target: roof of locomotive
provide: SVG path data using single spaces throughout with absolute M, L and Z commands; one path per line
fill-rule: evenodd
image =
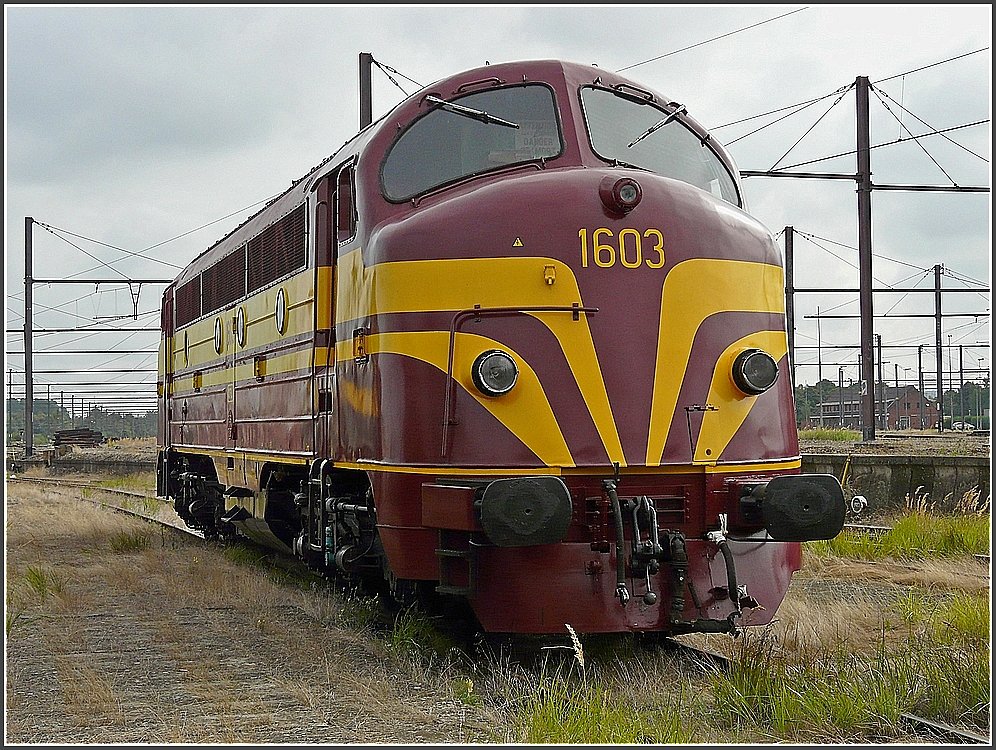
M 415 118 L 425 92 L 435 90 L 448 97 L 454 96 L 470 83 L 493 79 L 505 84 L 515 81 L 548 81 L 563 80 L 569 88 L 595 83 L 610 87 L 623 86 L 630 95 L 647 97 L 649 101 L 666 104 L 672 101 L 660 93 L 619 74 L 590 65 L 554 59 L 542 59 L 498 63 L 465 70 L 438 80 L 413 93 L 385 114 L 352 137 L 336 151 L 293 183 L 284 192 L 196 257 L 177 277 L 174 283 L 178 286 L 236 248 L 240 247 L 302 203 L 317 178 L 326 173 L 337 158 L 345 158 L 354 153 L 390 118 L 396 116 L 403 121 Z M 687 115 L 682 119 L 704 140 L 710 137 L 697 121 Z M 732 159 L 720 144 L 713 142 L 713 146 L 732 164 Z

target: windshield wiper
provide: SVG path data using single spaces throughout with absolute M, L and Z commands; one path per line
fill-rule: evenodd
M 470 108 L 452 103 L 431 95 L 427 95 L 425 99 L 433 103 L 440 105 L 441 108 L 459 115 L 474 119 L 486 124 L 495 124 L 515 128 L 520 128 L 519 124 L 496 117 L 486 112 Z
M 637 143 L 641 141 L 659 129 L 676 119 L 679 114 L 688 112 L 685 106 L 679 104 L 671 113 L 649 128 L 627 146 L 629 149 Z

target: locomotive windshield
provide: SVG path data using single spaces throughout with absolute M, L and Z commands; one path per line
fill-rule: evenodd
M 700 140 L 699 136 L 681 122 L 681 109 L 663 110 L 645 101 L 637 100 L 602 88 L 584 87 L 580 93 L 593 150 L 603 159 L 644 169 L 691 184 L 737 206 L 741 205 L 735 181 L 725 165 L 715 152 Z
M 434 96 L 426 98 L 437 106 L 415 122 L 394 143 L 383 164 L 381 177 L 384 194 L 389 200 L 402 201 L 457 180 L 513 164 L 557 157 L 563 149 L 553 92 L 544 85 L 533 84 L 482 91 L 446 103 Z

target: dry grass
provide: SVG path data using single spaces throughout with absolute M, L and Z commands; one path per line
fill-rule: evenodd
M 124 716 L 121 706 L 121 699 L 117 694 L 110 679 L 88 663 L 82 662 L 78 655 L 56 657 L 56 667 L 60 686 L 63 696 L 65 710 L 73 716 L 78 724 L 85 726 L 104 726 L 108 723 L 119 725 L 124 723 Z
M 604 742 L 771 741 L 755 727 L 741 732 L 715 718 L 711 674 L 663 649 L 636 648 L 631 641 L 564 633 L 563 647 L 537 666 L 490 658 L 470 664 L 448 648 L 427 619 L 405 614 L 387 634 L 371 627 L 377 603 L 298 578 L 248 556 L 167 534 L 148 535 L 148 525 L 42 489 L 19 486 L 8 506 L 7 610 L 21 613 L 8 635 L 8 701 L 10 737 L 49 742 L 66 738 L 55 731 L 31 735 L 25 726 L 58 726 L 44 717 L 63 717 L 87 729 L 91 740 L 185 743 L 332 742 L 362 743 L 461 742 Z M 883 645 L 901 645 L 923 613 L 949 605 L 942 595 L 957 589 L 974 595 L 989 590 L 985 571 L 957 560 L 936 560 L 912 567 L 891 563 L 856 562 L 808 555 L 772 625 L 738 637 L 694 635 L 681 639 L 730 656 L 768 640 L 778 646 L 779 659 L 802 668 L 839 653 L 862 660 Z M 39 705 L 34 687 L 45 669 L 59 679 L 59 703 Z M 111 618 L 108 636 L 121 652 L 95 646 L 94 615 Z M 946 620 L 973 617 L 952 605 Z M 127 663 L 139 654 L 150 660 L 141 667 Z
M 157 446 L 157 439 L 153 437 L 145 438 L 122 438 L 109 440 L 106 444 L 109 447 L 117 447 L 127 450 L 155 450 Z
M 989 590 L 990 580 L 987 568 L 972 559 L 961 558 L 955 559 L 950 558 L 926 560 L 913 565 L 889 560 L 877 561 L 859 560 L 811 555 L 806 555 L 803 570 L 796 575 L 800 580 L 815 579 L 852 580 L 870 582 L 885 582 L 900 586 L 911 586 L 971 592 Z
M 196 539 L 151 530 L 149 525 L 74 498 L 71 492 L 11 483 L 7 508 L 7 741 L 37 742 L 306 743 L 310 742 L 399 743 L 467 740 L 472 737 L 460 712 L 469 709 L 438 685 L 448 678 L 391 652 L 386 641 L 365 625 L 373 619 L 373 604 L 361 598 L 344 596 L 319 583 L 309 589 L 305 580 L 272 565 L 258 564 Z M 58 690 L 44 688 L 54 680 Z

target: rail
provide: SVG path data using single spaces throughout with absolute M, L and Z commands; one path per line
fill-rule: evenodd
M 166 501 L 149 494 L 106 487 L 96 484 L 92 481 L 49 478 L 9 476 L 6 481 L 29 483 L 51 486 L 61 488 L 72 487 L 126 497 L 130 499 L 140 499 L 144 502 L 153 501 L 160 503 L 164 508 L 171 508 L 170 504 Z M 81 499 L 103 508 L 135 517 L 203 539 L 203 533 L 189 528 L 182 523 L 174 523 L 168 520 L 131 508 L 111 503 L 105 503 L 90 497 L 81 496 Z
M 976 744 L 991 745 L 990 738 L 973 731 L 923 717 L 907 712 L 899 713 L 900 723 L 904 725 L 921 739 L 952 744 Z M 733 660 L 724 655 L 668 638 L 664 640 L 668 645 L 686 653 L 692 658 L 719 671 L 724 671 L 733 667 Z

